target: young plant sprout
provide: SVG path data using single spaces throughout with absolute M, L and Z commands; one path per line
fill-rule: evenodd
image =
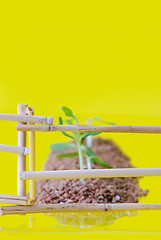
M 57 154 L 56 157 L 59 158 L 72 157 L 79 156 L 79 161 L 80 169 L 83 170 L 84 168 L 84 164 L 86 164 L 88 169 L 91 169 L 91 163 L 92 161 L 95 165 L 97 164 L 102 166 L 106 168 L 114 168 L 97 156 L 97 154 L 89 147 L 84 144 L 84 140 L 89 136 L 93 136 L 101 133 L 91 132 L 84 132 L 86 133 L 78 132 L 71 132 L 71 134 L 62 131 L 63 134 L 68 137 L 72 139 L 72 142 L 55 143 L 51 145 L 50 146 L 51 150 L 56 151 L 64 150 L 69 148 L 73 148 L 75 150 L 72 152 Z M 65 122 L 66 122 L 71 125 L 73 124 L 73 120 L 76 124 L 80 124 L 77 118 L 73 113 L 72 110 L 64 106 L 61 107 L 62 110 L 69 119 L 63 121 L 61 117 L 59 117 L 59 123 L 61 126 Z

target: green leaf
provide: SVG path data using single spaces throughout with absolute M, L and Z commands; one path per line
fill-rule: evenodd
M 113 167 L 103 160 L 97 156 L 93 156 L 93 158 L 92 156 L 90 160 L 95 164 L 101 165 L 102 166 L 106 168 L 113 168 Z
M 73 113 L 72 110 L 64 106 L 61 106 L 62 111 L 64 112 L 66 116 L 73 118 L 77 124 L 79 124 L 78 120 Z
M 84 145 L 83 145 L 85 149 L 85 152 L 88 157 L 90 157 L 90 160 L 96 165 L 97 164 L 107 168 L 114 168 L 111 166 L 103 160 L 97 156 L 97 154 L 90 148 Z
M 59 115 L 58 121 L 59 125 L 63 125 L 63 121 L 61 117 Z
M 67 153 L 57 154 L 56 157 L 59 158 L 73 157 L 78 156 L 78 152 L 69 152 L 71 153 Z
M 64 134 L 64 135 L 73 139 L 75 138 L 71 135 L 63 131 L 62 130 L 62 134 Z
M 71 117 L 75 116 L 74 115 L 71 109 L 68 108 L 64 106 L 61 106 L 62 111 L 64 112 L 66 116 Z
M 71 118 L 67 119 L 66 119 L 62 122 L 66 123 L 65 122 L 69 125 L 73 125 L 73 119 Z
M 83 133 L 80 138 L 82 140 L 89 136 L 89 135 L 94 136 L 100 134 L 100 132 L 85 132 L 87 133 Z
M 118 125 L 112 122 L 105 122 L 106 124 L 111 125 Z
M 85 150 L 85 152 L 88 157 L 97 156 L 97 154 L 90 148 L 85 145 L 83 145 L 83 146 Z
M 102 123 L 110 125 L 117 125 L 115 123 L 111 122 L 105 121 L 101 118 L 98 116 L 93 116 L 95 117 L 88 118 L 87 121 L 88 124 L 91 124 L 93 120 L 95 120 Z
M 64 135 L 73 139 L 75 138 L 71 135 L 63 131 L 62 130 L 62 134 L 64 134 Z M 63 121 L 61 117 L 59 115 L 58 121 L 59 125 L 63 125 Z
M 90 159 L 91 163 L 92 161 L 96 166 L 97 164 L 97 163 L 94 158 L 95 157 L 91 158 Z
M 64 142 L 60 143 L 55 143 L 50 145 L 50 149 L 53 151 L 59 151 L 64 150 L 71 147 L 74 148 L 75 148 L 75 144 L 70 142 Z

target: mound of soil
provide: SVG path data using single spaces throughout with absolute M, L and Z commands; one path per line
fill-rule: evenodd
M 138 182 L 138 178 L 133 178 L 129 177 L 125 178 L 106 178 L 84 179 L 83 183 L 78 179 L 72 179 L 50 180 L 41 180 L 37 182 L 36 187 L 37 196 L 36 199 L 36 203 L 40 204 L 43 203 L 49 204 L 64 203 L 134 203 L 138 202 L 138 197 L 148 194 L 148 190 L 144 190 L 139 187 Z M 129 157 L 126 156 L 113 141 L 107 139 L 95 138 L 94 137 L 92 149 L 97 153 L 99 157 L 115 168 L 132 168 Z M 78 157 L 70 158 L 56 158 L 54 152 L 51 152 L 44 166 L 44 170 L 60 170 L 75 169 L 79 169 L 79 164 Z M 98 169 L 104 168 L 100 166 L 92 164 L 93 169 L 100 168 Z M 67 152 L 72 151 L 72 149 L 68 149 L 68 150 L 60 152 Z

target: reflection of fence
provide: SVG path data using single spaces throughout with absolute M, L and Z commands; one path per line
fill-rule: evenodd
M 27 200 L 26 193 L 26 180 L 29 180 L 29 198 L 33 203 L 35 199 L 35 180 L 42 179 L 51 179 L 94 178 L 117 177 L 130 177 L 153 176 L 161 176 L 161 168 L 133 168 L 111 169 L 76 170 L 50 171 L 35 171 L 35 131 L 70 131 L 93 132 L 109 132 L 132 133 L 161 133 L 161 126 L 136 126 L 102 125 L 53 125 L 53 117 L 48 117 L 34 116 L 33 108 L 29 107 L 27 104 L 18 104 L 18 114 L 0 114 L 0 120 L 6 120 L 19 122 L 17 126 L 18 134 L 18 146 L 9 146 L 0 144 L 0 151 L 18 153 L 17 170 L 17 196 L 0 194 L 0 202 L 11 203 L 17 204 L 17 206 L 11 206 L 1 207 L 1 214 L 9 214 L 37 212 L 73 211 L 94 211 L 111 210 L 152 209 L 161 209 L 161 203 L 145 203 L 107 204 L 48 204 L 20 206 L 21 205 L 26 204 Z M 29 148 L 26 147 L 26 132 L 29 131 Z M 26 157 L 29 153 L 29 171 L 26 171 Z M 38 123 L 43 125 L 34 125 Z

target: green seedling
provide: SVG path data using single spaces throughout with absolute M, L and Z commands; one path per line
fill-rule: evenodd
M 71 132 L 71 134 L 62 131 L 63 134 L 68 137 L 72 139 L 72 142 L 55 143 L 51 145 L 50 146 L 51 150 L 56 151 L 64 150 L 69 148 L 73 148 L 73 152 L 63 153 L 57 154 L 56 157 L 58 158 L 73 157 L 77 156 L 79 157 L 79 161 L 80 169 L 83 170 L 84 168 L 84 164 L 86 164 L 88 169 L 91 169 L 91 161 L 95 164 L 100 165 L 106 168 L 114 168 L 97 156 L 97 154 L 89 147 L 84 144 L 84 140 L 89 136 L 94 136 L 99 134 L 101 133 L 93 132 L 84 132 L 86 133 L 78 132 Z M 63 125 L 64 122 L 67 122 L 67 124 L 72 125 L 74 120 L 75 124 L 79 124 L 77 117 L 73 114 L 72 110 L 64 106 L 61 107 L 62 110 L 69 119 L 67 119 L 64 121 L 60 116 L 58 120 L 60 125 Z

